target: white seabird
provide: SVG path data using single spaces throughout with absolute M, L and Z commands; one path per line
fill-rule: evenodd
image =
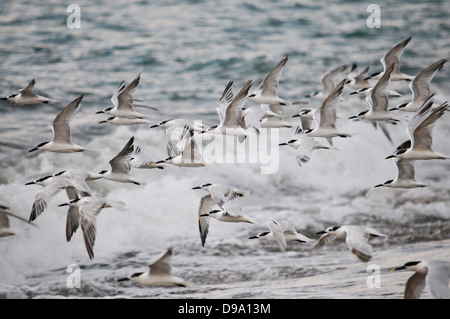
M 344 64 L 346 65 L 341 65 L 327 72 L 323 75 L 321 79 L 322 85 L 323 86 L 322 91 L 316 91 L 312 93 L 305 96 L 306 98 L 313 97 L 319 99 L 326 99 L 335 88 L 336 87 L 335 80 L 337 76 L 345 71 L 348 67 L 348 65 Z M 347 82 L 347 80 L 343 83 Z
M 302 167 L 302 164 L 306 164 L 311 158 L 313 151 L 317 149 L 331 149 L 330 145 L 324 145 L 318 141 L 311 137 L 306 134 L 304 130 L 299 127 L 297 127 L 295 132 L 294 137 L 287 142 L 278 144 L 281 146 L 286 145 L 295 148 L 295 154 L 298 165 Z
M 372 259 L 372 247 L 368 241 L 369 237 L 390 237 L 370 227 L 353 225 L 344 225 L 342 226 L 327 227 L 324 231 L 317 232 L 316 235 L 322 235 L 314 247 L 317 248 L 322 246 L 337 239 L 341 239 L 345 240 L 351 252 L 363 262 L 367 262 Z
M 94 180 L 102 178 L 108 180 L 125 183 L 132 183 L 138 185 L 144 184 L 129 174 L 132 167 L 130 161 L 134 153 L 134 135 L 116 156 L 109 161 L 110 166 L 110 170 L 103 170 L 96 174 L 91 174 L 88 180 Z
M 384 73 L 391 64 L 394 64 L 394 69 L 391 75 L 391 81 L 404 81 L 402 80 L 411 81 L 413 77 L 404 73 L 400 72 L 400 58 L 405 48 L 413 37 L 409 37 L 396 45 L 385 54 L 380 60 L 384 68 L 383 72 L 373 74 L 368 77 L 368 79 L 372 79 L 379 80 Z
M 386 126 L 384 125 L 387 123 L 396 123 L 400 121 L 397 117 L 391 114 L 388 110 L 389 100 L 388 96 L 387 89 L 390 83 L 390 76 L 395 66 L 392 64 L 378 81 L 370 92 L 370 94 L 365 98 L 369 106 L 369 110 L 361 112 L 354 116 L 349 117 L 349 119 L 354 119 L 361 120 L 369 122 L 373 124 L 375 128 L 380 127 L 390 142 L 392 143 L 392 139 Z
M 44 103 L 52 103 L 57 102 L 46 97 L 36 94 L 34 90 L 35 83 L 35 79 L 31 79 L 33 80 L 24 88 L 18 91 L 20 93 L 13 94 L 6 97 L 0 98 L 0 100 L 7 100 L 11 102 L 11 106 L 14 107 L 20 105 L 28 105 Z
M 271 104 L 290 105 L 293 103 L 277 96 L 277 92 L 281 75 L 288 60 L 288 54 L 280 60 L 280 61 L 264 78 L 256 90 L 251 93 L 248 97 L 251 101 L 258 102 L 256 103 Z
M 411 188 L 426 187 L 427 185 L 423 183 L 419 182 L 415 179 L 415 170 L 414 165 L 415 161 L 401 158 L 394 158 L 395 163 L 397 171 L 397 177 L 393 180 L 389 180 L 381 184 L 375 185 L 375 187 L 403 188 Z
M 86 148 L 72 143 L 70 133 L 70 123 L 74 117 L 77 113 L 81 104 L 84 94 L 83 94 L 68 105 L 55 117 L 52 128 L 53 130 L 53 141 L 44 142 L 29 151 L 30 152 L 41 150 L 61 153 L 65 153 L 80 152 L 86 150 Z
M 414 79 L 410 82 L 409 87 L 412 92 L 412 100 L 408 102 L 391 109 L 389 111 L 395 110 L 399 110 L 409 112 L 416 112 L 427 100 L 432 94 L 430 87 L 430 83 L 439 70 L 441 70 L 448 59 L 442 59 L 427 67 L 414 77 Z
M 137 283 L 145 286 L 154 287 L 187 287 L 187 283 L 182 279 L 171 274 L 171 262 L 173 254 L 173 249 L 169 248 L 164 255 L 154 262 L 149 265 L 149 272 L 143 272 L 135 273 L 129 277 L 121 278 L 116 280 L 116 282 L 121 282 L 130 280 Z
M 193 190 L 200 189 L 207 191 L 212 197 L 216 204 L 222 209 L 224 204 L 232 200 L 242 197 L 248 197 L 250 192 L 249 190 L 243 190 L 234 188 L 226 185 L 218 184 L 204 183 L 204 184 L 192 188 Z
M 313 240 L 297 232 L 294 226 L 290 223 L 284 223 L 280 224 L 277 220 L 271 219 L 266 223 L 270 231 L 261 232 L 253 236 L 248 237 L 248 239 L 262 239 L 275 242 L 279 245 L 281 251 L 285 251 L 287 247 L 287 243 L 290 242 L 311 243 Z
M 94 259 L 94 250 L 93 250 L 97 234 L 97 217 L 103 209 L 111 207 L 123 210 L 125 209 L 125 203 L 118 201 L 114 201 L 98 197 L 86 196 L 87 197 L 77 198 L 66 203 L 61 204 L 58 206 L 68 206 L 78 208 L 79 223 L 82 229 L 85 245 L 90 259 Z M 72 213 L 76 214 L 76 210 Z
M 419 299 L 427 285 L 433 297 L 437 299 L 450 299 L 450 290 L 449 286 L 450 276 L 450 262 L 441 260 L 431 259 L 432 260 L 415 261 L 407 262 L 402 266 L 392 269 L 392 271 L 406 270 L 410 270 L 415 272 L 406 282 L 404 294 L 404 299 Z
M 340 137 L 345 138 L 350 137 L 353 135 L 343 132 L 339 131 L 336 127 L 337 113 L 337 105 L 342 95 L 345 83 L 347 79 L 343 79 L 335 88 L 323 102 L 319 108 L 313 112 L 313 118 L 317 126 L 313 129 L 307 132 L 307 135 L 311 137 L 321 137 L 326 138 L 332 145 L 332 137 Z
M 408 124 L 407 128 L 407 132 L 410 138 L 410 148 L 398 147 L 394 153 L 385 159 L 396 157 L 412 160 L 448 159 L 448 157 L 432 150 L 432 129 L 437 120 L 442 117 L 448 108 L 447 102 L 445 102 L 439 106 L 433 109 L 432 108 L 433 101 L 432 101 L 434 94 L 428 98 L 428 99 L 414 115 Z
M 68 171 L 63 171 L 53 175 L 43 177 L 25 184 L 26 185 L 39 185 L 43 187 L 36 195 L 32 207 L 29 219 L 29 222 L 34 221 L 37 217 L 43 213 L 47 206 L 49 201 L 61 190 L 65 189 L 70 200 L 80 196 L 89 196 L 93 193 L 85 181 L 90 177 L 90 173 L 78 170 L 70 170 Z
M 118 91 L 112 96 L 111 100 L 115 107 L 109 107 L 95 113 L 97 114 L 106 113 L 114 117 L 130 119 L 145 119 L 147 116 L 136 111 L 134 108 L 133 92 L 134 94 L 140 82 L 140 78 L 141 74 L 139 73 L 137 77 L 127 86 L 122 83 L 119 87 Z

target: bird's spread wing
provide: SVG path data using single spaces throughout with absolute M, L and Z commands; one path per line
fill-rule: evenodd
M 118 109 L 125 110 L 134 110 L 133 105 L 133 99 L 132 95 L 136 90 L 139 84 L 140 80 L 140 75 L 142 74 L 139 74 L 126 88 L 119 92 L 117 96 L 118 102 Z
M 133 155 L 134 147 L 134 136 L 130 138 L 130 139 L 121 151 L 112 159 L 109 162 L 111 169 L 112 172 L 129 172 L 131 168 L 130 160 L 132 153 Z
M 264 95 L 268 95 L 277 96 L 277 91 L 279 83 L 280 78 L 283 70 L 288 60 L 288 56 L 286 55 L 265 77 L 262 82 L 262 87 L 263 93 Z
M 210 217 L 206 216 L 201 216 L 211 211 L 215 205 L 215 202 L 210 194 L 203 196 L 200 201 L 198 216 L 198 221 L 199 229 L 202 245 L 203 246 L 205 245 L 206 239 L 209 232 L 209 223 Z
M 382 57 L 381 62 L 383 65 L 385 71 L 391 64 L 395 64 L 393 72 L 398 73 L 400 69 L 400 57 L 402 54 L 406 46 L 407 46 L 411 39 L 411 36 L 398 44 L 390 50 Z
M 163 256 L 153 263 L 149 265 L 151 275 L 164 274 L 170 274 L 171 270 L 171 266 L 170 264 L 172 257 L 173 253 L 173 249 L 169 248 L 165 253 Z
M 92 260 L 94 257 L 94 253 L 93 249 L 95 242 L 96 238 L 97 224 L 97 217 L 103 208 L 106 208 L 107 206 L 105 201 L 100 199 L 92 199 L 91 201 L 85 204 L 80 207 L 81 221 L 81 227 L 82 227 L 85 244 L 89 256 Z
M 126 87 L 124 83 L 126 82 L 122 81 L 119 86 L 117 91 L 115 92 L 111 98 L 111 100 L 114 106 L 117 107 L 118 107 L 119 103 L 118 96 L 125 88 Z
M 23 97 L 28 97 L 35 96 L 34 88 L 35 84 L 35 79 L 32 79 L 28 85 L 24 88 L 20 90 L 19 91 Z
M 56 142 L 70 142 L 70 123 L 78 111 L 82 100 L 85 94 L 83 94 L 68 105 L 56 116 L 53 122 L 53 126 L 54 140 Z
M 341 65 L 337 67 L 324 74 L 321 79 L 321 81 L 323 86 L 323 90 L 325 93 L 328 92 L 332 91 L 335 87 L 335 83 L 334 81 L 337 76 L 348 68 L 348 65 Z
M 433 102 L 429 99 L 418 111 L 414 116 L 408 126 L 408 131 L 412 140 L 412 144 L 415 149 L 431 150 L 432 144 L 432 130 L 437 120 L 444 114 L 448 106 L 446 101 L 438 107 L 432 110 L 431 107 Z
M 430 82 L 437 72 L 442 69 L 444 65 L 447 61 L 447 59 L 442 59 L 432 64 L 423 70 L 410 82 L 409 86 L 413 94 L 413 100 L 418 101 L 422 101 L 428 98 L 432 93 L 430 89 Z
M 346 242 L 348 246 L 352 253 L 356 255 L 360 260 L 364 262 L 368 262 L 372 257 L 372 246 L 368 243 L 368 239 L 364 232 L 356 231 L 347 232 L 346 238 Z
M 426 284 L 426 274 L 420 273 L 415 273 L 407 280 L 404 293 L 404 298 L 407 299 L 419 299 L 425 288 Z
M 390 81 L 390 77 L 392 72 L 394 68 L 394 64 L 391 64 L 387 70 L 383 74 L 383 75 L 378 81 L 370 92 L 369 96 L 371 101 L 370 105 L 373 111 L 387 111 L 389 102 L 388 97 L 387 89 L 389 85 Z
M 233 81 L 229 81 L 226 87 L 223 92 L 222 96 L 219 100 L 216 108 L 219 116 L 219 123 L 222 124 L 225 118 L 227 108 L 233 100 L 234 95 L 233 92 Z
M 235 128 L 240 126 L 242 118 L 242 110 L 248 98 L 248 92 L 253 83 L 252 80 L 248 80 L 233 100 L 227 108 L 225 114 L 224 125 L 228 127 L 233 127 Z
M 285 251 L 287 246 L 285 238 L 282 227 L 276 220 L 272 219 L 270 219 L 267 223 L 267 224 L 275 239 L 277 243 L 282 251 Z
M 435 261 L 431 261 L 427 263 L 428 269 L 428 274 L 426 280 L 429 289 L 434 297 L 440 299 L 450 299 L 449 279 L 450 269 L 450 263 L 446 262 Z
M 408 160 L 400 158 L 395 158 L 395 162 L 397 169 L 397 178 L 399 179 L 410 180 L 414 180 L 415 178 L 415 172 L 414 163 L 415 161 Z
M 320 119 L 319 126 L 329 128 L 334 128 L 337 116 L 337 112 L 336 108 L 340 98 L 343 92 L 344 86 L 347 79 L 344 79 L 338 84 L 324 101 L 317 111 L 318 111 L 320 115 Z

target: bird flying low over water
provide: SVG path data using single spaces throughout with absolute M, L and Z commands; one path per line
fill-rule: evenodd
M 324 231 L 317 232 L 316 235 L 322 235 L 318 241 L 314 248 L 320 247 L 337 239 L 341 239 L 345 240 L 351 252 L 363 262 L 369 262 L 372 258 L 372 247 L 367 240 L 371 237 L 390 237 L 370 227 L 354 225 L 344 225 L 342 226 L 327 227 Z
M 121 278 L 116 280 L 116 282 L 121 282 L 130 280 L 139 284 L 150 287 L 187 287 L 187 283 L 182 279 L 171 274 L 171 264 L 173 253 L 173 249 L 169 248 L 164 255 L 154 262 L 149 265 L 149 269 L 147 272 L 143 272 L 135 273 L 129 277 Z
M 94 258 L 94 250 L 93 250 L 97 235 L 97 217 L 103 209 L 113 207 L 121 210 L 125 210 L 125 203 L 118 201 L 114 201 L 98 197 L 90 196 L 79 198 L 77 198 L 69 202 L 58 205 L 59 206 L 69 206 L 69 213 L 71 208 L 75 208 L 75 211 L 72 211 L 72 214 L 76 214 L 76 209 L 78 209 L 78 222 L 82 229 L 86 249 L 91 260 Z M 75 228 L 71 230 L 74 232 Z M 71 226 L 76 226 L 75 224 Z
M 7 100 L 11 102 L 11 107 L 15 107 L 19 105 L 30 105 L 44 103 L 53 103 L 57 101 L 41 96 L 35 93 L 34 88 L 36 82 L 34 78 L 26 87 L 22 89 L 17 93 L 4 97 L 0 98 L 0 100 Z
M 444 159 L 450 158 L 432 150 L 432 130 L 437 120 L 441 118 L 448 109 L 448 103 L 444 102 L 439 106 L 433 109 L 432 107 L 433 103 L 433 95 L 428 98 L 428 99 L 414 115 L 407 126 L 407 130 L 410 140 L 409 148 L 398 146 L 392 155 L 386 157 L 386 159 L 391 158 L 402 158 L 410 160 L 421 160 Z

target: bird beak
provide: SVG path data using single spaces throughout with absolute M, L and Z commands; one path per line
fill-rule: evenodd
M 58 206 L 58 207 L 67 206 L 71 205 L 68 203 L 64 203 L 59 205 Z
M 106 123 L 108 121 L 104 120 L 102 121 L 100 121 L 99 124 Z
M 386 156 L 385 160 L 396 157 L 393 155 L 391 155 L 387 157 Z
M 287 143 L 280 143 L 279 146 L 288 145 Z
M 30 150 L 29 149 L 28 153 L 38 150 L 38 148 L 34 148 Z
M 103 111 L 102 109 L 101 111 L 97 111 L 96 114 L 101 114 L 105 112 Z
M 378 184 L 378 185 L 373 186 L 375 187 L 382 187 L 384 185 L 382 184 Z
M 349 95 L 354 95 L 359 93 L 356 91 L 352 91 L 354 92 L 350 92 Z
M 24 185 L 32 185 L 36 183 L 34 182 L 29 182 Z
M 250 236 L 252 237 L 248 237 L 248 239 L 256 239 L 259 237 L 255 236 Z
M 200 217 L 208 217 L 208 214 L 202 214 L 200 215 L 198 216 Z
M 300 117 L 300 114 L 296 114 L 290 117 L 293 117 L 291 118 Z
M 392 269 L 391 271 L 394 272 L 395 271 L 407 269 L 403 266 L 400 267 L 397 267 Z
M 324 231 L 321 231 L 314 233 L 314 235 L 321 235 L 327 233 Z
M 160 125 L 153 125 L 149 127 L 149 129 L 158 127 Z
M 201 189 L 201 187 L 199 186 L 195 187 L 193 187 L 192 190 Z
M 352 116 L 347 119 L 356 119 L 357 118 L 356 114 L 355 116 Z

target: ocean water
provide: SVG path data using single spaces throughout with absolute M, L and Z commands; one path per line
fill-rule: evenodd
M 389 127 L 395 143 L 391 143 L 369 124 L 345 120 L 366 108 L 366 102 L 346 89 L 338 109 L 338 127 L 355 135 L 347 139 L 333 139 L 337 150 L 317 150 L 306 165 L 298 167 L 292 148 L 279 148 L 276 172 L 262 175 L 260 165 L 244 163 L 213 164 L 200 168 L 167 167 L 163 170 L 132 170 L 132 174 L 146 185 L 122 184 L 104 180 L 89 182 L 96 195 L 125 202 L 128 210 L 104 209 L 99 216 L 94 260 L 88 258 L 80 230 L 68 244 L 65 239 L 66 209 L 57 205 L 68 200 L 63 191 L 52 199 L 44 213 L 36 219 L 34 226 L 11 219 L 11 227 L 17 230 L 17 235 L 0 239 L 0 296 L 6 298 L 141 298 L 168 299 L 401 299 L 409 273 L 391 273 L 391 269 L 408 261 L 435 258 L 450 260 L 450 162 L 433 160 L 416 162 L 416 178 L 429 186 L 421 189 L 397 190 L 372 187 L 396 176 L 394 162 L 383 159 L 407 138 L 405 127 L 410 114 L 398 114 L 404 120 L 398 125 Z M 304 99 L 305 95 L 320 88 L 320 78 L 325 71 L 341 64 L 357 63 L 360 68 L 370 66 L 371 72 L 382 71 L 380 59 L 386 51 L 407 37 L 413 37 L 401 57 L 401 71 L 414 75 L 435 61 L 450 56 L 449 6 L 443 1 L 384 1 L 380 4 L 381 28 L 368 28 L 368 3 L 340 0 L 323 2 L 313 1 L 114 1 L 76 1 L 81 10 L 81 28 L 67 27 L 68 4 L 50 0 L 38 5 L 34 1 L 7 2 L 1 5 L 0 95 L 10 95 L 35 77 L 37 93 L 54 98 L 59 103 L 12 107 L 5 101 L 0 102 L 0 204 L 9 206 L 12 212 L 28 219 L 39 186 L 24 186 L 26 182 L 67 169 L 80 169 L 96 172 L 110 167 L 108 163 L 133 135 L 145 154 L 156 160 L 167 157 L 163 130 L 139 126 L 117 126 L 97 123 L 107 117 L 95 112 L 111 104 L 110 99 L 121 81 L 130 82 L 142 72 L 140 84 L 134 96 L 160 111 L 141 109 L 153 124 L 169 118 L 200 120 L 209 125 L 217 124 L 216 103 L 228 81 L 234 80 L 236 93 L 249 78 L 257 84 L 285 54 L 290 57 L 280 81 L 279 95 L 287 99 Z M 317 240 L 314 233 L 332 225 L 357 224 L 372 226 L 391 237 L 372 240 L 374 255 L 369 264 L 361 263 L 341 241 L 312 251 L 305 245 L 290 243 L 286 252 L 281 252 L 276 245 L 246 238 L 266 229 L 265 223 L 270 218 L 291 223 L 304 235 Z M 204 192 L 190 189 L 208 181 L 251 190 L 250 196 L 239 203 L 243 213 L 257 221 L 254 225 L 211 222 L 206 245 L 202 248 L 197 223 L 199 201 Z M 88 147 L 89 151 L 72 154 L 42 152 L 26 154 L 28 150 L 52 137 L 51 123 L 58 111 L 81 94 L 86 94 L 80 110 L 71 124 L 73 142 Z M 114 280 L 142 271 L 169 247 L 173 247 L 172 274 L 187 280 L 187 288 L 148 288 Z M 450 155 L 450 117 L 446 113 L 434 127 L 433 144 L 436 151 Z M 447 66 L 431 81 L 436 103 L 448 100 L 449 73 Z M 391 84 L 404 96 L 390 99 L 390 106 L 400 105 L 412 98 L 407 82 Z M 81 288 L 68 285 L 72 264 L 80 268 Z M 282 143 L 292 136 L 294 128 L 276 130 Z M 286 107 L 286 117 L 295 125 L 300 123 L 288 117 L 298 111 L 301 106 Z M 321 102 L 306 98 L 312 108 Z M 370 284 L 374 274 L 378 276 L 377 285 Z M 426 288 L 422 298 L 433 298 Z M 255 102 L 248 101 L 246 106 L 259 107 Z

